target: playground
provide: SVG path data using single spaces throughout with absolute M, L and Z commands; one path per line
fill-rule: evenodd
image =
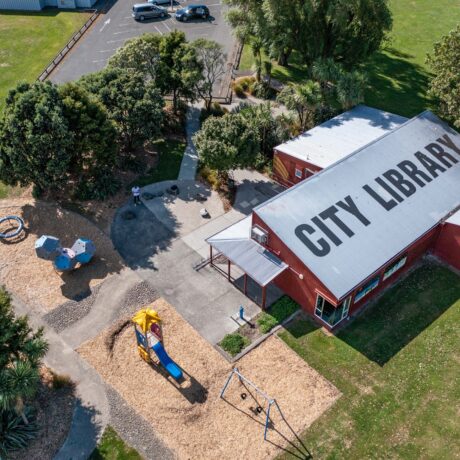
M 17 216 L 23 220 L 25 227 L 15 238 L 0 239 L 0 283 L 13 292 L 37 312 L 47 312 L 69 300 L 83 298 L 90 294 L 91 290 L 110 275 L 119 272 L 122 267 L 122 263 L 109 238 L 102 233 L 98 228 L 83 217 L 53 204 L 24 199 L 18 199 L 0 207 L 0 216 Z M 83 270 L 78 269 L 72 272 L 57 273 L 51 261 L 40 259 L 36 254 L 35 243 L 41 235 L 52 235 L 60 239 L 64 246 L 71 246 L 76 239 L 83 236 L 92 240 L 97 248 L 97 253 L 94 258 Z M 14 231 L 16 223 L 12 221 L 3 223 L 0 233 Z
M 234 374 L 221 399 L 220 394 L 231 374 L 232 366 L 207 342 L 162 298 L 148 306 L 155 309 L 161 319 L 164 350 L 180 369 L 183 375 L 177 382 L 153 356 L 153 363 L 149 364 L 139 354 L 134 327 L 129 317 L 111 327 L 95 338 L 83 344 L 78 351 L 127 402 L 131 407 L 149 423 L 167 446 L 180 458 L 239 458 L 264 459 L 272 457 L 284 449 L 302 458 L 308 458 L 308 450 L 297 438 L 295 433 L 300 433 L 333 404 L 340 395 L 337 389 L 302 360 L 279 339 L 273 336 L 237 363 L 239 372 L 256 385 L 257 389 Z M 267 432 L 267 441 L 263 441 L 268 404 L 271 398 L 275 399 L 280 410 L 272 406 Z

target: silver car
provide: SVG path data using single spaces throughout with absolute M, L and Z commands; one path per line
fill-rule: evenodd
M 132 9 L 132 17 L 136 20 L 143 21 L 146 19 L 154 18 L 158 18 L 158 17 L 162 18 L 166 17 L 167 13 L 165 9 L 158 6 L 147 3 L 140 4 L 135 4 Z

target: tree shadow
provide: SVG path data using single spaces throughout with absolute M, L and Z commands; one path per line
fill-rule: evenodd
M 337 334 L 337 338 L 343 341 L 377 364 L 383 366 L 436 320 L 456 302 L 460 299 L 460 285 L 458 275 L 446 268 L 435 264 L 425 264 L 411 273 L 407 277 L 391 288 L 378 299 L 363 313 Z
M 362 67 L 369 74 L 369 88 L 365 96 L 366 103 L 371 106 L 409 117 L 416 115 L 430 106 L 430 100 L 427 95 L 427 91 L 430 75 L 424 67 L 409 61 L 414 57 L 391 48 L 387 48 L 374 54 L 370 61 Z

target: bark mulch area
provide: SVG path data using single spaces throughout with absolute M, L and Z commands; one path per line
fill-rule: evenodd
M 69 300 L 80 300 L 91 294 L 92 288 L 101 282 L 111 274 L 119 272 L 123 267 L 122 260 L 114 248 L 110 238 L 84 217 L 64 209 L 56 204 L 24 199 L 22 200 L 8 200 L 0 201 L 0 216 L 17 215 L 23 218 L 26 228 L 19 239 L 10 241 L 0 240 L 0 284 L 4 284 L 7 289 L 15 294 L 37 312 L 44 313 Z M 43 234 L 59 237 L 63 246 L 70 247 L 79 236 L 92 239 L 96 246 L 96 255 L 90 263 L 71 272 L 59 273 L 54 270 L 52 262 L 40 259 L 35 254 L 35 241 Z
M 245 388 L 235 378 L 229 386 L 224 399 L 219 398 L 221 389 L 229 375 L 232 366 L 207 342 L 162 298 L 152 304 L 162 317 L 166 351 L 184 371 L 184 380 L 179 384 L 169 377 L 159 365 L 146 363 L 138 355 L 133 328 L 124 326 L 109 329 L 80 347 L 79 352 L 124 399 L 135 410 L 149 422 L 168 447 L 181 458 L 232 459 L 236 458 L 267 459 L 281 452 L 280 447 L 298 453 L 299 446 L 295 434 L 301 432 L 334 403 L 340 394 L 336 388 L 309 366 L 276 336 L 271 337 L 240 360 L 237 365 L 241 372 L 277 401 L 288 423 L 284 422 L 277 411 L 272 411 L 268 442 L 264 442 L 263 435 L 266 405 L 264 400 L 250 388 Z M 256 410 L 259 405 L 264 409 L 260 414 Z M 241 392 L 248 396 L 242 400 Z
M 75 404 L 74 390 L 73 385 L 67 386 L 57 389 L 53 388 L 51 372 L 44 367 L 41 372 L 42 376 L 42 381 L 37 396 L 34 401 L 34 405 L 37 415 L 37 421 L 40 429 L 36 438 L 32 440 L 27 449 L 12 452 L 9 457 L 14 460 L 51 460 L 62 446 L 66 439 L 71 425 Z

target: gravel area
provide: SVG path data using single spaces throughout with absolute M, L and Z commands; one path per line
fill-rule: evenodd
M 256 413 L 255 408 L 259 405 L 266 407 L 260 398 L 246 390 L 250 396 L 245 400 L 239 396 L 243 390 L 236 379 L 229 387 L 224 400 L 219 397 L 220 391 L 228 376 L 232 366 L 207 342 L 163 299 L 158 299 L 153 306 L 162 317 L 165 348 L 170 356 L 184 371 L 184 380 L 179 383 L 170 378 L 159 364 L 149 365 L 139 357 L 132 328 L 128 327 L 120 331 L 111 351 L 107 346 L 109 332 L 105 331 L 97 337 L 83 344 L 78 351 L 100 374 L 107 383 L 117 390 L 127 403 L 149 423 L 165 444 L 180 458 L 226 459 L 245 458 L 265 460 L 279 454 L 295 437 L 295 433 L 300 433 L 333 404 L 340 395 L 337 389 L 308 365 L 276 336 L 271 337 L 240 360 L 237 365 L 243 374 L 278 402 L 289 425 L 283 422 L 281 415 L 276 410 L 271 414 L 270 442 L 263 442 L 264 412 Z
M 128 291 L 124 299 L 120 309 L 120 314 L 129 314 L 134 313 L 138 309 L 146 305 L 151 303 L 155 300 L 159 298 L 159 293 L 146 281 L 142 281 L 137 285 Z
M 124 266 L 109 237 L 84 217 L 64 209 L 56 204 L 25 199 L 12 202 L 5 200 L 0 200 L 0 216 L 9 215 L 17 215 L 23 218 L 27 230 L 18 241 L 0 243 L 0 284 L 4 284 L 9 291 L 13 292 L 35 312 L 43 314 L 51 310 L 69 300 L 79 300 L 91 293 L 94 288 L 111 274 L 119 272 Z M 58 237 L 64 247 L 70 247 L 79 236 L 92 239 L 96 247 L 96 255 L 90 263 L 71 272 L 59 273 L 55 271 L 52 262 L 40 259 L 35 254 L 35 240 L 45 234 Z
M 152 428 L 152 426 L 131 407 L 126 402 L 115 389 L 106 384 L 106 391 L 109 402 L 110 410 L 110 424 L 124 441 L 139 452 L 146 460 L 168 460 L 176 458 L 172 452 L 167 448 Z
M 52 327 L 59 333 L 81 319 L 89 313 L 97 298 L 100 289 L 103 283 L 101 283 L 93 288 L 90 295 L 79 301 L 71 300 L 66 302 L 43 316 L 46 323 Z

